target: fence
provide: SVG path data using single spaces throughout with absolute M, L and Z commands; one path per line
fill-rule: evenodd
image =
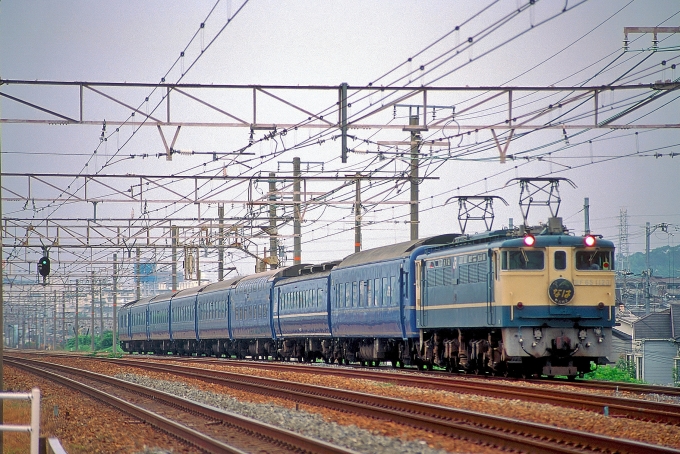
M 40 390 L 34 387 L 30 393 L 20 393 L 0 392 L 0 399 L 5 400 L 31 400 L 31 425 L 12 425 L 4 424 L 0 425 L 0 431 L 19 432 L 29 432 L 30 436 L 30 454 L 39 454 L 40 416 Z

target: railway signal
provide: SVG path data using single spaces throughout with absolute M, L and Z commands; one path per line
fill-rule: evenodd
M 50 272 L 50 261 L 48 257 L 44 256 L 40 258 L 40 259 L 37 266 L 39 274 L 44 277 L 48 276 Z

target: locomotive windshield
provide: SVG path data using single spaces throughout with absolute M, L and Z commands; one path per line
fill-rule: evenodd
M 531 249 L 533 250 L 518 249 L 520 250 L 505 250 L 501 252 L 501 268 L 504 270 L 540 270 L 544 269 L 544 252 L 540 250 Z
M 601 270 L 608 271 L 613 270 L 612 251 L 610 250 L 598 250 L 594 251 L 576 251 L 576 268 L 579 270 Z

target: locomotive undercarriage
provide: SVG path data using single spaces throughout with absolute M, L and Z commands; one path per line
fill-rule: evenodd
M 453 330 L 440 330 L 431 333 L 423 332 L 417 352 L 417 360 L 421 368 L 430 368 L 437 366 L 452 372 L 472 373 L 476 374 L 491 373 L 497 375 L 509 375 L 513 369 L 512 365 L 516 362 L 515 358 L 506 357 L 502 340 L 496 331 L 484 332 Z
M 525 345 L 521 336 L 517 339 L 500 330 L 442 330 L 422 333 L 417 352 L 417 362 L 421 368 L 441 367 L 454 372 L 522 377 L 546 375 L 550 377 L 557 375 L 565 375 L 571 379 L 590 371 L 592 360 L 598 364 L 607 364 L 607 359 L 602 354 L 610 340 L 599 329 L 587 329 L 576 327 L 572 329 L 536 327 L 524 329 L 533 334 L 530 344 Z M 504 345 L 504 335 L 518 345 Z M 582 350 L 591 350 L 586 353 Z

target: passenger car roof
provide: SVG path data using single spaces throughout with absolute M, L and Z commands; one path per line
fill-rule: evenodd
M 444 234 L 422 239 L 399 243 L 361 251 L 348 256 L 340 262 L 336 269 L 351 266 L 370 263 L 402 257 L 408 256 L 415 249 L 421 246 L 446 244 L 451 242 L 460 234 Z

